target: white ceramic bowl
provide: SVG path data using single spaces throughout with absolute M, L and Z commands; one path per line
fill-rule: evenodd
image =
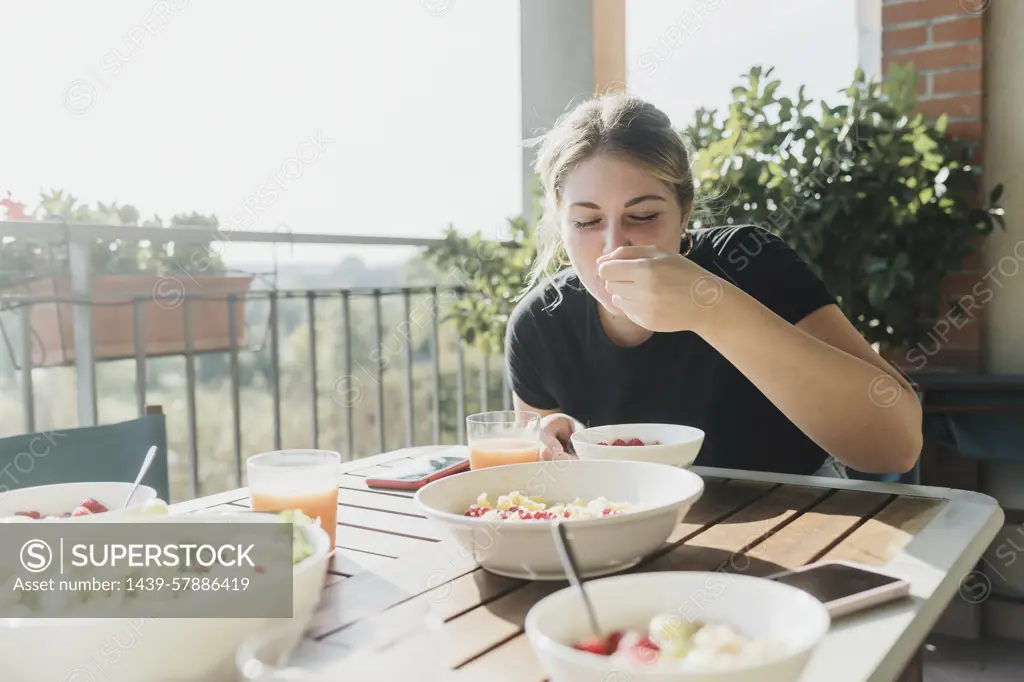
M 84 500 L 92 498 L 107 506 L 111 510 L 101 515 L 120 518 L 133 515 L 147 502 L 157 498 L 157 492 L 151 487 L 140 485 L 133 496 L 131 505 L 125 509 L 121 507 L 131 491 L 133 483 L 115 482 L 78 482 L 38 486 L 11 490 L 0 495 L 0 518 L 12 516 L 21 511 L 35 511 L 45 515 L 59 516 L 63 513 L 73 511 Z M 62 521 L 79 521 L 91 519 L 92 516 L 62 518 Z
M 180 682 L 184 680 L 202 680 L 206 682 L 236 682 L 235 654 L 245 640 L 276 625 L 307 620 L 320 601 L 329 558 L 330 538 L 320 527 L 310 526 L 304 529 L 314 548 L 314 553 L 293 567 L 293 617 L 289 619 L 251 618 L 175 618 L 153 619 L 117 618 L 40 618 L 34 619 L 0 618 L 0 680 L 81 682 Z M 247 512 L 229 513 L 205 513 L 137 518 L 140 523 L 240 522 L 278 522 L 272 515 Z
M 650 572 L 611 577 L 585 583 L 585 587 L 603 629 L 643 629 L 656 614 L 675 614 L 683 622 L 717 623 L 729 626 L 748 636 L 777 635 L 783 638 L 787 652 L 766 661 L 702 673 L 662 668 L 662 662 L 648 666 L 630 661 L 626 664 L 610 658 L 573 649 L 571 644 L 590 635 L 589 621 L 577 590 L 566 588 L 541 600 L 528 612 L 525 622 L 526 634 L 551 682 L 701 682 L 797 682 L 816 647 L 830 629 L 830 619 L 826 609 L 816 598 L 796 588 L 757 577 L 713 572 Z
M 622 424 L 593 427 L 572 434 L 571 442 L 577 456 L 583 460 L 609 459 L 652 462 L 685 467 L 691 465 L 696 458 L 704 441 L 705 431 L 690 426 L 670 424 Z M 659 445 L 629 446 L 610 446 L 617 438 L 627 442 L 632 438 L 638 438 L 646 443 L 657 441 Z M 609 445 L 599 445 L 603 442 Z
M 596 518 L 565 520 L 572 530 L 577 557 L 583 574 L 590 577 L 612 573 L 631 567 L 663 545 L 689 507 L 703 494 L 703 479 L 689 470 L 642 462 L 558 460 L 491 467 L 452 475 L 423 486 L 414 497 L 419 508 L 484 568 L 499 575 L 532 580 L 565 580 L 565 576 L 552 533 L 552 520 L 506 521 L 467 517 L 463 513 L 484 492 L 494 504 L 499 496 L 518 490 L 530 496 L 539 496 L 549 504 L 570 502 L 579 497 L 587 502 L 602 496 L 611 501 L 644 505 L 645 509 Z

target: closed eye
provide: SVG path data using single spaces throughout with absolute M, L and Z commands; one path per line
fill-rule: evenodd
M 574 221 L 574 226 L 578 229 L 586 229 L 592 227 L 596 225 L 600 222 L 600 219 L 596 219 L 589 222 Z
M 637 222 L 645 223 L 653 221 L 657 219 L 662 213 L 654 213 L 649 215 L 641 216 L 630 216 L 631 219 Z

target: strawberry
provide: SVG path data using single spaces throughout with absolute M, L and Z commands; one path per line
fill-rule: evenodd
M 89 509 L 83 506 L 79 506 L 72 512 L 71 512 L 70 516 L 75 517 L 87 515 L 91 515 L 93 513 Z
M 15 515 L 25 516 L 30 518 L 37 519 L 43 518 L 42 517 L 41 513 L 37 511 L 20 511 L 15 513 Z
M 614 446 L 626 446 L 626 442 L 624 440 L 620 439 L 616 439 L 612 444 Z
M 590 637 L 572 645 L 575 649 L 588 652 L 596 655 L 607 656 L 611 654 L 614 650 L 609 648 L 609 642 L 604 639 L 596 637 Z
M 108 508 L 98 501 L 92 498 L 90 498 L 81 502 L 80 506 L 84 507 L 92 513 L 100 513 L 107 512 Z
M 633 438 L 628 441 L 627 445 L 630 446 L 644 446 L 644 445 L 643 441 L 638 438 Z

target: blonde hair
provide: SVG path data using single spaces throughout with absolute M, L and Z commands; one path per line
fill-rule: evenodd
M 534 166 L 543 192 L 542 211 L 536 228 L 537 254 L 527 278 L 526 291 L 532 289 L 540 279 L 547 275 L 562 245 L 558 216 L 564 182 L 569 173 L 581 162 L 597 154 L 613 154 L 644 167 L 673 190 L 684 215 L 694 206 L 695 186 L 685 139 L 673 128 L 669 117 L 655 106 L 639 98 L 622 92 L 597 96 L 582 103 L 562 115 L 551 130 L 530 143 L 541 144 Z

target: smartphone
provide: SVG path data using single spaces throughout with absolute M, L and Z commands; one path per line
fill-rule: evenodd
M 439 454 L 418 456 L 409 463 L 393 467 L 387 474 L 366 478 L 367 486 L 374 487 L 411 490 L 419 489 L 430 482 L 446 476 L 470 469 L 470 462 L 468 454 L 443 453 Z
M 908 581 L 867 567 L 844 561 L 827 561 L 812 564 L 797 569 L 768 576 L 769 579 L 784 583 L 804 590 L 820 600 L 833 618 L 846 615 L 888 602 L 909 596 L 910 586 Z

